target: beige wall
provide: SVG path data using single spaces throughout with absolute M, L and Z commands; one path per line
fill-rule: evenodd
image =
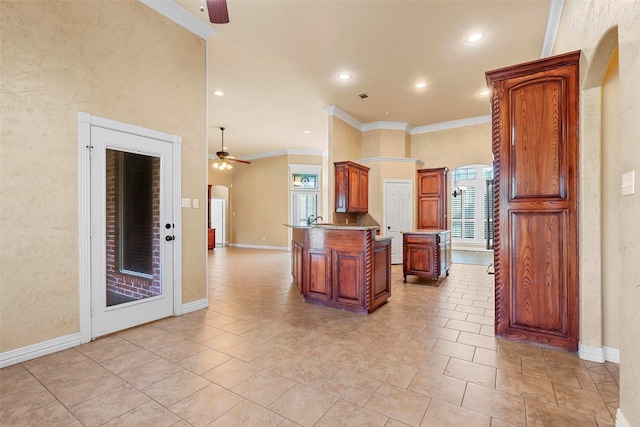
M 323 157 L 307 155 L 280 155 L 251 161 L 251 165 L 235 165 L 232 171 L 232 187 L 230 191 L 230 196 L 232 209 L 229 218 L 229 227 L 231 231 L 230 240 L 231 244 L 258 246 L 266 246 L 286 248 L 290 246 L 289 229 L 283 225 L 289 223 L 290 203 L 290 193 L 289 164 L 323 165 Z
M 606 73 L 602 88 L 602 184 L 602 197 L 601 201 L 602 219 L 602 274 L 603 296 L 603 346 L 619 349 L 620 268 L 620 233 L 618 213 L 621 200 L 620 182 L 619 135 L 619 72 L 617 50 Z
M 334 162 L 346 161 L 349 160 L 353 161 L 362 157 L 362 132 L 331 114 L 328 118 L 329 122 L 328 167 L 329 171 L 328 176 L 327 188 L 328 202 L 328 210 L 332 217 L 329 222 L 335 222 L 335 183 Z
M 492 156 L 491 123 L 481 124 L 433 132 L 412 135 L 411 157 L 420 159 L 424 164 L 423 168 L 447 167 L 450 171 L 464 165 L 475 164 L 493 164 Z
M 182 197 L 206 199 L 205 155 L 205 42 L 136 1 L 115 2 L 15 2 L 1 1 L 0 5 L 1 51 L 1 162 L 0 282 L 2 298 L 0 304 L 0 352 L 6 351 L 79 332 L 78 219 L 78 111 L 182 136 Z M 206 247 L 204 230 L 206 222 L 206 209 L 183 209 L 183 302 L 205 298 Z
M 581 108 L 581 144 L 580 151 L 581 167 L 584 172 L 598 170 L 601 166 L 600 152 L 601 148 L 599 88 L 589 89 L 600 84 L 589 81 L 594 71 L 607 68 L 613 48 L 607 44 L 611 41 L 605 37 L 609 30 L 617 28 L 617 36 L 613 41 L 619 46 L 619 144 L 618 163 L 620 173 L 636 170 L 636 189 L 640 170 L 640 145 L 637 140 L 640 133 L 640 68 L 637 63 L 640 56 L 640 7 L 638 1 L 575 1 L 569 0 L 565 2 L 554 50 L 554 54 L 582 49 L 581 74 L 583 81 Z M 620 325 L 624 325 L 620 330 L 620 409 L 628 424 L 632 426 L 640 425 L 640 364 L 640 320 L 638 308 L 640 304 L 640 245 L 640 224 L 637 220 L 640 216 L 640 192 L 637 188 L 635 195 L 621 197 L 618 210 L 620 261 Z M 584 275 L 581 268 L 581 340 L 597 343 L 601 337 L 595 336 L 602 328 L 593 322 L 599 320 L 602 308 L 598 294 L 602 288 L 589 286 L 592 276 Z M 598 192 L 602 174 L 583 173 L 581 177 L 581 199 L 596 202 L 581 204 L 580 221 L 590 225 L 589 233 L 599 235 L 602 231 L 599 218 L 594 218 L 593 212 L 599 212 Z M 580 248 L 581 266 L 601 264 L 599 248 L 582 244 Z M 593 94 L 593 90 L 599 91 L 597 96 Z
M 362 151 L 361 158 L 386 157 L 405 157 L 406 153 L 406 142 L 407 132 L 399 130 L 378 129 L 369 131 L 362 132 Z

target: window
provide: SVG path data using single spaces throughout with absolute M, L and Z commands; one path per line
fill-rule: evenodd
M 491 179 L 493 172 L 492 166 L 480 165 L 468 165 L 452 171 L 451 224 L 453 241 L 478 244 L 484 243 L 486 239 L 486 205 L 487 201 L 486 188 L 486 179 Z
M 120 270 L 126 272 L 139 273 L 152 276 L 153 228 L 153 194 L 152 190 L 153 178 L 153 158 L 149 156 L 127 153 L 122 153 L 122 165 L 120 169 L 121 190 L 120 243 Z
M 293 174 L 292 184 L 294 188 L 318 188 L 318 176 L 313 174 Z

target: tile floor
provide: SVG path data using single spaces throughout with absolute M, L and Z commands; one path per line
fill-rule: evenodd
M 492 276 L 488 276 L 484 266 L 453 264 L 450 276 L 437 287 L 430 281 L 410 276 L 408 285 L 402 284 L 401 266 L 393 266 L 393 288 L 389 303 L 367 316 L 305 304 L 291 283 L 289 253 L 227 247 L 209 251 L 210 308 L 124 331 L 84 345 L 0 370 L 0 426 L 296 426 L 563 426 L 613 426 L 618 402 L 618 366 L 610 363 L 601 364 L 586 362 L 567 352 L 493 338 Z

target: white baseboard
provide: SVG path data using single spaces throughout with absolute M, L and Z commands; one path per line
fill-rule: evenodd
M 197 300 L 192 302 L 186 303 L 182 305 L 182 314 L 185 314 L 202 309 L 208 308 L 209 306 L 209 300 L 205 298 L 206 299 Z
M 620 363 L 620 350 L 615 348 L 607 347 L 596 347 L 584 346 L 581 344 L 579 344 L 578 354 L 581 359 L 601 363 L 608 361 L 616 363 Z
M 290 251 L 290 247 L 269 246 L 263 245 L 258 245 L 238 244 L 233 243 L 227 245 L 230 246 L 241 248 L 263 249 L 272 250 L 281 250 Z
M 601 347 L 593 347 L 585 346 L 579 343 L 578 354 L 581 359 L 601 363 L 605 363 L 605 358 L 604 349 Z
M 632 427 L 630 423 L 626 419 L 622 413 L 620 408 L 617 409 L 615 424 L 615 427 Z
M 0 368 L 2 368 L 63 350 L 80 345 L 80 334 L 78 333 L 69 335 L 45 341 L 35 344 L 1 353 L 0 354 Z
M 603 347 L 604 351 L 604 355 L 605 361 L 609 361 L 615 363 L 620 363 L 620 350 L 615 348 L 607 347 Z

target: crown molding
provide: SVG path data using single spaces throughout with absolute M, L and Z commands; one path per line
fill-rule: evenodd
M 399 130 L 407 132 L 411 132 L 412 126 L 408 123 L 403 122 L 383 121 L 378 121 L 374 122 L 366 123 L 361 126 L 361 131 L 380 130 L 380 129 L 387 130 Z
M 335 116 L 358 130 L 362 130 L 363 124 L 359 121 L 336 106 L 332 104 L 332 106 L 325 107 L 325 111 L 331 116 Z
M 415 163 L 420 165 L 424 164 L 420 159 L 416 158 L 392 157 L 373 157 L 369 158 L 358 159 L 354 162 L 362 164 L 364 163 L 385 162 L 389 162 L 410 163 Z
M 203 39 L 206 40 L 217 31 L 214 27 L 205 22 L 173 1 L 171 0 L 137 0 L 141 3 L 144 4 L 177 24 Z
M 487 115 L 483 116 L 480 116 L 457 120 L 445 122 L 422 126 L 416 127 L 411 130 L 411 135 L 434 132 L 444 130 L 450 129 L 470 126 L 479 124 L 490 123 L 491 121 L 491 115 Z
M 564 5 L 564 0 L 550 0 L 549 11 L 547 23 L 541 55 L 541 58 L 551 56 L 560 23 L 561 18 Z
M 280 150 L 251 155 L 240 157 L 238 159 L 247 161 L 260 159 L 264 158 L 275 157 L 285 155 L 304 155 L 317 156 L 328 157 L 328 152 L 325 150 L 317 150 L 295 149 L 284 149 Z M 208 159 L 213 160 L 218 159 L 218 155 L 208 154 Z

